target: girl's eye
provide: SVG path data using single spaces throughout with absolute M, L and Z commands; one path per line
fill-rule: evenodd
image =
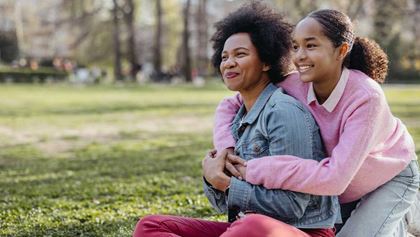
M 309 44 L 308 43 L 307 48 L 315 48 L 317 46 L 314 44 Z
M 299 47 L 297 45 L 293 45 L 292 48 L 293 51 L 297 51 Z

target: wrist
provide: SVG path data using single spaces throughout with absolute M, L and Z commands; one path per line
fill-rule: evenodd
M 229 177 L 222 172 L 218 172 L 218 174 L 216 174 L 213 180 L 212 185 L 214 188 L 223 192 L 224 192 L 228 189 L 230 185 L 231 177 Z

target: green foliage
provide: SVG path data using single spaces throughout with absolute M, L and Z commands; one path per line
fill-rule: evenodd
M 225 217 L 214 212 L 202 192 L 200 161 L 211 145 L 212 116 L 218 101 L 230 93 L 219 85 L 202 88 L 195 88 L 191 86 L 157 86 L 133 87 L 124 86 L 72 87 L 65 85 L 31 86 L 25 85 L 1 85 L 0 91 L 0 176 L 0 236 L 130 236 L 139 217 L 149 214 L 164 213 L 225 221 Z M 401 88 L 385 87 L 394 112 L 406 122 L 420 148 L 420 103 L 420 87 Z
M 9 80 L 15 82 L 22 82 L 26 83 L 37 82 L 43 82 L 48 79 L 55 80 L 63 80 L 68 77 L 68 73 L 56 70 L 52 68 L 45 67 L 41 67 L 36 70 L 33 70 L 29 68 L 16 68 L 2 67 L 0 70 L 0 82 L 4 82 Z

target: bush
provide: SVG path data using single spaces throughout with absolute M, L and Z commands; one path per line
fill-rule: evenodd
M 29 83 L 38 82 L 42 83 L 47 80 L 58 81 L 66 80 L 69 74 L 66 72 L 54 70 L 53 68 L 41 67 L 35 71 L 29 68 L 0 68 L 0 82 L 6 82 Z

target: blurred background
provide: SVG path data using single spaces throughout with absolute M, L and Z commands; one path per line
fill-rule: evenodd
M 208 62 L 212 52 L 210 40 L 213 30 L 213 23 L 247 1 L 239 0 L 98 0 L 0 0 L 0 81 L 20 82 L 66 80 L 82 83 L 95 83 L 120 81 L 135 82 L 194 82 L 199 84 L 216 74 Z M 372 37 L 385 49 L 390 59 L 390 75 L 387 81 L 405 83 L 419 81 L 420 61 L 420 4 L 418 0 L 335 0 L 267 0 L 266 2 L 276 8 L 292 23 L 297 23 L 299 19 L 311 11 L 320 8 L 335 8 L 345 12 L 353 19 L 358 35 Z
M 203 194 L 200 161 L 212 146 L 212 129 L 214 112 L 219 101 L 233 93 L 227 90 L 209 62 L 212 50 L 209 40 L 214 30 L 213 24 L 247 1 L 201 0 L 0 0 L 0 236 L 130 236 L 138 219 L 147 214 L 171 214 L 225 221 L 226 217 L 215 212 Z M 386 84 L 382 86 L 392 111 L 406 125 L 416 144 L 416 154 L 420 156 L 420 4 L 419 0 L 265 0 L 280 12 L 293 24 L 310 11 L 320 8 L 335 8 L 345 11 L 354 21 L 358 35 L 375 38 L 390 56 L 390 69 Z

